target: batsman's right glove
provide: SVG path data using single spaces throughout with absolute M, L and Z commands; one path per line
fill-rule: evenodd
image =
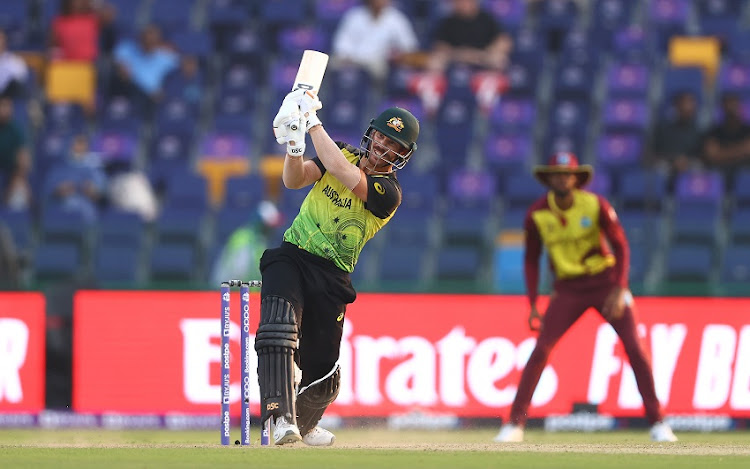
M 305 128 L 305 119 L 300 115 L 297 120 L 289 124 L 286 131 L 287 154 L 291 157 L 299 158 L 304 155 L 306 145 L 305 142 L 306 135 Z M 292 130 L 293 127 L 297 130 Z

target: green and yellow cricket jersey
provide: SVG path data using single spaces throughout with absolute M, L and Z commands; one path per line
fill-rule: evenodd
M 368 190 L 368 202 L 363 201 L 327 171 L 318 158 L 313 158 L 323 175 L 314 185 L 302 203 L 299 213 L 284 234 L 284 241 L 294 244 L 311 253 L 330 260 L 338 267 L 347 272 L 352 272 L 363 247 L 392 217 L 401 202 L 401 188 L 394 174 L 367 176 Z M 360 159 L 360 151 L 352 146 L 340 142 L 336 142 L 347 160 L 356 166 Z

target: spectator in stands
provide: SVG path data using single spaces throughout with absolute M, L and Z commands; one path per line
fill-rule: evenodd
M 99 156 L 89 151 L 89 143 L 87 137 L 83 135 L 77 135 L 73 140 L 69 158 L 64 162 L 53 168 L 48 176 L 46 186 L 52 203 L 56 203 L 64 209 L 82 213 L 86 220 L 91 221 L 96 219 L 99 206 L 105 194 L 107 181 Z
M 0 98 L 0 189 L 2 189 L 2 204 L 13 210 L 24 210 L 30 208 L 32 196 L 29 181 L 29 175 L 31 168 L 31 159 L 28 150 L 23 130 L 13 118 L 13 102 L 11 98 L 4 96 Z
M 7 49 L 7 38 L 5 32 L 0 29 L 0 95 L 14 97 L 18 97 L 23 95 L 28 75 L 28 68 L 24 60 L 16 54 Z
M 114 52 L 115 76 L 112 85 L 112 94 L 132 96 L 137 98 L 144 97 L 151 102 L 158 99 L 160 95 L 163 81 L 167 74 L 178 66 L 178 54 L 166 46 L 163 41 L 160 29 L 152 24 L 141 30 L 138 43 L 128 39 L 117 44 Z
M 410 19 L 391 4 L 391 0 L 363 0 L 362 5 L 354 7 L 345 13 L 334 35 L 332 59 L 337 64 L 355 64 L 368 70 L 374 78 L 380 80 L 385 78 L 391 62 L 401 62 L 413 57 L 419 46 L 418 40 Z
M 482 69 L 501 70 L 506 66 L 512 46 L 512 41 L 509 35 L 505 33 L 492 14 L 482 8 L 479 0 L 451 0 L 452 6 L 452 12 L 447 16 L 441 19 L 437 25 L 433 39 L 433 48 L 430 63 L 432 69 L 438 71 L 444 70 L 451 64 L 463 64 Z
M 52 46 L 51 58 L 69 61 L 93 62 L 98 57 L 99 39 L 99 25 L 100 21 L 97 11 L 93 9 L 90 0 L 60 0 L 59 15 L 52 21 L 52 36 L 51 40 Z
M 700 156 L 702 135 L 697 119 L 697 108 L 695 96 L 689 92 L 679 92 L 672 98 L 673 114 L 671 118 L 658 123 L 653 134 L 647 154 L 647 163 L 669 172 L 672 180 L 679 174 L 690 169 L 694 169 L 701 164 Z
M 261 201 L 247 223 L 239 227 L 228 237 L 213 267 L 211 277 L 213 281 L 219 284 L 227 279 L 260 279 L 260 259 L 263 253 L 269 246 L 270 237 L 275 229 L 279 227 L 282 221 L 282 216 L 274 204 L 269 201 Z
M 173 71 L 165 78 L 164 87 L 170 96 L 180 98 L 191 103 L 199 103 L 203 94 L 203 78 L 200 69 L 198 57 L 184 54 L 180 59 L 179 68 Z
M 708 167 L 721 171 L 724 175 L 725 182 L 730 189 L 734 186 L 734 176 L 740 167 L 750 167 L 750 125 L 742 114 L 742 104 L 738 95 L 731 93 L 726 93 L 722 98 L 723 120 L 712 128 L 706 136 L 703 146 L 703 156 Z

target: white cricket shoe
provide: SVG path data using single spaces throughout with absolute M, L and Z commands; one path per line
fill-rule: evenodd
M 679 440 L 674 434 L 671 428 L 668 423 L 662 422 L 656 422 L 651 428 L 650 433 L 650 437 L 652 441 L 657 442 L 675 442 Z
M 523 442 L 524 436 L 524 430 L 521 426 L 508 423 L 502 426 L 499 433 L 494 439 L 494 441 L 500 443 Z
M 318 426 L 316 426 L 305 435 L 302 438 L 303 443 L 309 446 L 330 446 L 334 444 L 335 440 L 335 435 L 329 431 Z
M 273 433 L 274 441 L 274 445 L 281 445 L 295 443 L 301 441 L 300 433 L 297 425 L 287 422 L 286 417 L 280 416 L 275 421 Z

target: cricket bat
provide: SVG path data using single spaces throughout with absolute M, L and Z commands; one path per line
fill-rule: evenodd
M 327 54 L 313 50 L 305 50 L 304 52 L 291 90 L 304 89 L 317 93 L 320 87 L 326 70 L 329 57 Z M 289 126 L 293 130 L 297 130 L 297 124 L 294 123 Z

